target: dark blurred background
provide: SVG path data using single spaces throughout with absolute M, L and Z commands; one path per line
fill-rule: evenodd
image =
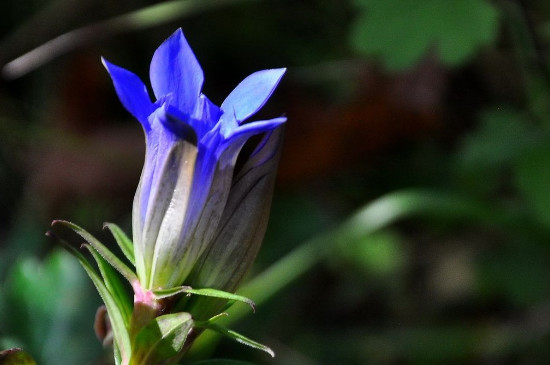
M 263 298 L 256 314 L 245 316 L 231 327 L 273 347 L 278 355 L 273 359 L 227 340 L 213 341 L 192 356 L 232 358 L 276 365 L 529 364 L 550 364 L 550 3 L 540 0 L 197 0 L 167 2 L 140 0 L 5 0 L 0 3 L 0 188 L 0 349 L 19 346 L 30 351 L 40 364 L 107 364 L 111 350 L 103 350 L 92 330 L 94 312 L 101 301 L 78 263 L 44 235 L 54 218 L 70 219 L 108 241 L 102 222 L 114 221 L 130 232 L 131 203 L 145 153 L 142 129 L 121 106 L 99 56 L 137 73 L 148 84 L 148 65 L 155 48 L 178 27 L 182 27 L 205 72 L 205 92 L 217 105 L 248 74 L 265 68 L 289 67 L 283 82 L 259 117 L 288 116 L 286 137 L 268 234 L 250 278 L 286 257 L 298 258 L 281 263 L 289 276 L 282 288 L 266 285 L 256 295 Z

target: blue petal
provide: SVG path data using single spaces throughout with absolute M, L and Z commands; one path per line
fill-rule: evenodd
M 140 210 L 141 220 L 145 221 L 145 216 L 148 209 L 150 192 L 155 186 L 154 180 L 158 178 L 157 166 L 161 164 L 161 161 L 165 160 L 169 152 L 178 141 L 178 136 L 170 129 L 164 127 L 163 119 L 166 119 L 166 112 L 164 107 L 160 107 L 148 117 L 151 128 L 146 134 L 146 151 L 144 167 L 140 181 L 140 195 L 143 200 L 138 203 L 141 205 L 142 210 Z
M 171 123 L 164 106 L 157 109 L 149 118 L 151 129 L 147 135 L 147 142 L 146 159 L 134 201 L 133 216 L 134 236 L 134 244 L 136 248 L 136 263 L 140 261 L 139 276 L 149 287 L 152 274 L 154 251 L 158 250 L 157 246 L 173 244 L 178 238 L 179 234 L 175 232 L 178 219 L 183 223 L 190 189 L 193 179 L 196 146 L 181 139 L 179 135 L 165 126 Z M 158 240 L 160 233 L 170 236 L 170 240 Z M 168 218 L 170 222 L 166 229 L 165 222 Z
M 133 73 L 125 69 L 115 65 L 102 58 L 102 62 L 111 77 L 117 94 L 121 102 L 130 113 L 141 122 L 146 131 L 150 130 L 150 125 L 148 121 L 148 116 L 155 110 L 155 106 L 151 101 L 146 88 L 142 81 Z
M 240 170 L 235 174 L 223 214 L 214 238 L 208 246 L 187 280 L 185 284 L 199 287 L 213 287 L 226 291 L 233 292 L 243 276 L 249 269 L 261 244 L 267 224 L 272 193 L 281 146 L 282 134 L 282 128 L 278 128 L 272 132 L 267 133 L 255 150 L 248 158 Z M 207 318 L 211 317 L 211 312 L 219 303 L 211 303 L 206 300 L 198 299 L 193 302 L 192 312 L 194 316 Z
M 192 118 L 196 119 L 201 121 L 201 126 L 204 131 L 201 136 L 205 134 L 214 127 L 219 120 L 222 113 L 221 109 L 213 103 L 202 93 L 199 98 L 194 112 Z
M 175 32 L 156 50 L 150 65 L 150 77 L 153 90 L 157 99 L 169 93 L 173 93 L 174 97 L 175 106 L 185 113 L 192 113 L 200 93 L 204 79 L 203 71 L 194 54 L 186 40 L 180 27 L 176 32 Z
M 238 138 L 244 137 L 248 138 L 254 135 L 266 132 L 274 129 L 287 121 L 287 117 L 280 117 L 267 120 L 257 121 L 245 124 L 240 126 L 232 132 L 229 136 L 223 136 L 227 139 L 232 140 Z
M 234 114 L 239 124 L 257 112 L 266 102 L 269 98 L 280 81 L 286 70 L 284 67 L 279 69 L 275 69 L 259 71 L 252 74 L 246 78 L 230 93 L 220 107 L 225 113 Z
M 168 105 L 164 105 L 163 108 L 165 112 L 163 118 L 158 118 L 164 127 L 175 135 L 176 135 L 178 139 L 185 140 L 197 146 L 198 138 L 196 130 L 191 122 L 191 118 L 182 114 L 179 110 Z
M 196 109 L 192 116 L 190 116 L 177 108 L 170 105 L 169 104 L 165 105 L 166 111 L 169 119 L 172 119 L 175 123 L 172 125 L 166 125 L 166 127 L 170 128 L 176 133 L 179 124 L 184 124 L 192 128 L 198 141 L 202 141 L 207 134 L 213 134 L 213 130 L 217 130 L 215 127 L 218 122 L 221 112 L 219 108 L 208 100 L 203 94 L 197 101 Z M 185 134 L 180 134 L 181 138 L 185 138 L 187 139 Z M 186 129 L 180 125 L 180 128 Z

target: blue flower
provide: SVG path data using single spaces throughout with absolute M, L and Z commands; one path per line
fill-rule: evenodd
M 267 101 L 283 76 L 285 69 L 264 70 L 252 74 L 243 80 L 227 97 L 219 107 L 212 103 L 201 91 L 204 78 L 202 69 L 180 28 L 155 51 L 150 67 L 150 79 L 156 101 L 152 101 L 144 84 L 134 73 L 102 60 L 112 79 L 119 99 L 128 111 L 142 124 L 146 137 L 146 153 L 144 166 L 133 204 L 133 239 L 137 274 L 142 288 L 146 290 L 175 287 L 184 284 L 187 278 L 224 288 L 234 288 L 236 279 L 242 276 L 244 268 L 248 267 L 263 237 L 280 139 L 280 127 L 287 119 L 283 117 L 251 122 L 247 122 Z M 235 171 L 235 164 L 243 146 L 251 137 L 260 134 L 265 135 L 254 152 L 246 156 L 242 169 Z M 199 267 L 212 268 L 217 262 L 219 270 L 207 279 Z

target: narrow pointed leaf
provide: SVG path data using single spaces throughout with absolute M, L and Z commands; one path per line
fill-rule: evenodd
M 154 294 L 157 300 L 166 298 L 174 296 L 181 293 L 188 292 L 186 291 L 192 288 L 188 286 L 178 286 L 180 287 L 168 288 L 170 289 L 153 290 L 153 294 Z
M 193 321 L 189 313 L 182 312 L 178 313 L 164 315 L 156 318 L 148 325 L 137 334 L 134 344 L 134 354 L 132 358 L 138 364 L 157 364 L 176 356 L 184 346 L 187 336 L 193 325 Z
M 223 312 L 214 316 L 207 321 L 209 325 L 210 324 L 213 323 L 218 320 L 224 317 L 228 316 L 228 313 Z
M 109 229 L 126 258 L 135 266 L 135 260 L 133 248 L 133 244 L 131 240 L 124 232 L 119 226 L 113 223 L 105 223 L 104 228 Z
M 89 245 L 85 245 L 85 246 L 93 256 L 96 261 L 104 281 L 106 287 L 116 302 L 118 307 L 121 311 L 126 327 L 129 327 L 129 322 L 131 317 L 132 309 L 131 299 L 114 269 L 108 264 L 104 258 L 100 255 Z
M 217 298 L 237 301 L 245 303 L 249 305 L 255 313 L 255 303 L 250 299 L 243 296 L 215 289 L 205 288 L 200 289 L 196 289 L 191 288 L 183 291 L 190 294 L 202 296 L 212 297 Z
M 83 255 L 71 246 L 64 245 L 79 261 L 89 276 L 101 297 L 107 309 L 112 327 L 116 344 L 115 345 L 119 350 L 121 359 L 128 359 L 131 353 L 131 344 L 129 334 L 124 322 L 123 315 L 116 302 L 103 282 L 100 277 Z
M 83 238 L 110 264 L 118 271 L 131 283 L 138 281 L 136 274 L 95 237 L 85 230 L 77 225 L 71 222 L 61 220 L 57 220 L 52 223 L 59 223 L 73 230 Z
M 195 321 L 195 326 L 198 327 L 206 328 L 220 319 L 224 317 L 228 316 L 228 313 L 223 312 L 216 315 L 205 321 Z
M 275 357 L 275 354 L 271 348 L 262 344 L 252 340 L 232 330 L 226 328 L 217 324 L 210 324 L 204 328 L 206 328 L 217 332 L 240 343 L 245 345 L 265 352 L 269 354 L 273 357 Z

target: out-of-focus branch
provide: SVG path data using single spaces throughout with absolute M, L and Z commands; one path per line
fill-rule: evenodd
M 19 20 L 16 28 L 0 39 L 0 63 L 3 64 L 26 51 L 70 29 L 76 24 L 83 24 L 85 18 L 93 9 L 94 5 L 98 3 L 98 0 L 54 0 L 45 2 L 37 9 L 33 9 L 33 13 L 27 18 L 22 19 L 22 13 L 2 14 L 5 16 L 12 16 Z M 59 20 L 62 13 L 63 21 Z
M 172 21 L 181 17 L 187 16 L 223 6 L 235 4 L 252 0 L 178 0 L 158 4 L 73 30 L 55 38 L 20 56 L 3 66 L 1 72 L 2 77 L 6 79 L 15 79 L 21 77 L 57 57 L 79 48 L 109 37 L 141 29 L 145 29 Z

